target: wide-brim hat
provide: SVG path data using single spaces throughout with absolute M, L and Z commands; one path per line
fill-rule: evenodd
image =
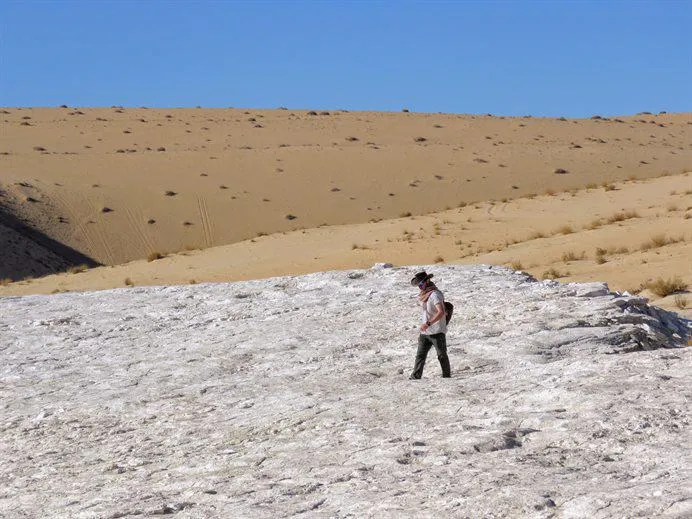
M 417 273 L 411 280 L 411 285 L 416 286 L 420 283 L 424 281 L 426 281 L 433 277 L 433 274 L 429 274 L 424 271 Z

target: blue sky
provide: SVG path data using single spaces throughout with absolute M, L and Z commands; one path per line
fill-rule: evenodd
M 519 115 L 579 116 L 627 114 L 643 111 L 692 111 L 692 1 L 683 1 L 426 2 L 364 1 L 337 2 L 321 1 L 190 2 L 178 1 L 67 1 L 39 2 L 6 0 L 0 4 L 0 106 L 77 106 L 224 107 L 394 110 Z

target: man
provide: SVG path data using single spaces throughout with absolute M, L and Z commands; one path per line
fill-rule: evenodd
M 414 369 L 409 378 L 414 379 L 421 379 L 428 352 L 433 345 L 435 347 L 442 371 L 442 377 L 447 378 L 451 377 L 451 372 L 446 345 L 446 317 L 444 301 L 444 296 L 430 279 L 434 276 L 423 271 L 416 274 L 411 281 L 412 286 L 417 286 L 420 290 L 418 298 L 422 308 L 422 319 L 423 323 L 420 327 L 420 331 Z

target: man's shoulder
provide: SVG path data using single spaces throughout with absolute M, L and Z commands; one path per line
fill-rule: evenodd
M 442 292 L 437 289 L 432 292 L 432 293 L 430 297 L 433 301 L 437 302 L 441 302 L 444 301 L 444 296 Z

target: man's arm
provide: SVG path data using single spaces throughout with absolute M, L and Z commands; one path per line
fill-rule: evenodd
M 421 326 L 421 330 L 423 331 L 427 330 L 429 326 L 435 323 L 446 316 L 444 305 L 443 303 L 436 303 L 435 307 L 437 311 L 435 315 L 426 323 Z

